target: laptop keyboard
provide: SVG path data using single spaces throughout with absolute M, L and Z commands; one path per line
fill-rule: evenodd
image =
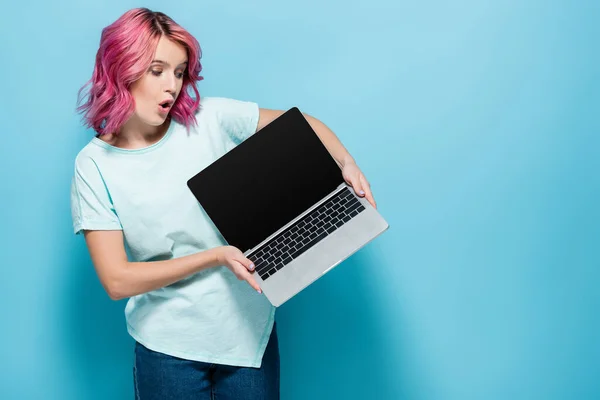
M 295 259 L 364 210 L 365 208 L 347 187 L 338 193 L 300 220 L 274 238 L 248 257 L 255 265 L 256 271 L 264 281 Z

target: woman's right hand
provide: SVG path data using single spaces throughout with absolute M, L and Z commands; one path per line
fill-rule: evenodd
M 255 267 L 251 260 L 247 259 L 239 249 L 233 246 L 222 246 L 217 248 L 217 258 L 220 265 L 224 265 L 233 272 L 236 277 L 240 280 L 244 280 L 259 293 L 263 293 L 253 276 L 252 273 Z

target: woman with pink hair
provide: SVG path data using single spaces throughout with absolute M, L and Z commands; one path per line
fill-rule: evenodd
M 78 111 L 84 113 L 85 124 L 97 133 L 76 156 L 71 191 L 71 204 L 74 232 L 83 235 L 98 277 L 110 297 L 115 300 L 128 298 L 125 313 L 128 333 L 135 339 L 134 384 L 136 399 L 279 399 L 279 353 L 274 308 L 263 295 L 253 275 L 254 267 L 239 249 L 226 244 L 186 186 L 186 180 L 279 116 L 284 111 L 259 108 L 256 103 L 219 97 L 201 97 L 196 86 L 201 79 L 201 48 L 194 37 L 165 14 L 137 7 L 128 11 L 103 30 L 92 77 L 78 94 Z M 375 206 L 369 184 L 353 159 L 331 130 L 317 119 L 304 114 L 342 170 L 343 176 L 360 196 L 364 196 Z M 248 194 L 240 192 L 240 202 Z M 87 88 L 85 99 L 80 95 Z

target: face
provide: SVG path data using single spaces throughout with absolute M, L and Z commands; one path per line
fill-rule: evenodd
M 162 36 L 159 41 L 151 64 L 142 77 L 131 85 L 130 91 L 135 100 L 135 116 L 140 122 L 154 126 L 158 126 L 164 123 L 172 107 L 173 102 L 177 99 L 182 87 L 184 73 L 187 66 L 187 52 L 183 46 Z

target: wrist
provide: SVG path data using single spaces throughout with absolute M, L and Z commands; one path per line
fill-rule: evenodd
M 340 159 L 339 162 L 342 168 L 349 164 L 356 164 L 356 163 L 353 157 L 348 153 Z
M 214 266 L 218 266 L 223 265 L 223 252 L 224 246 L 219 246 L 209 250 L 211 258 L 212 265 Z

